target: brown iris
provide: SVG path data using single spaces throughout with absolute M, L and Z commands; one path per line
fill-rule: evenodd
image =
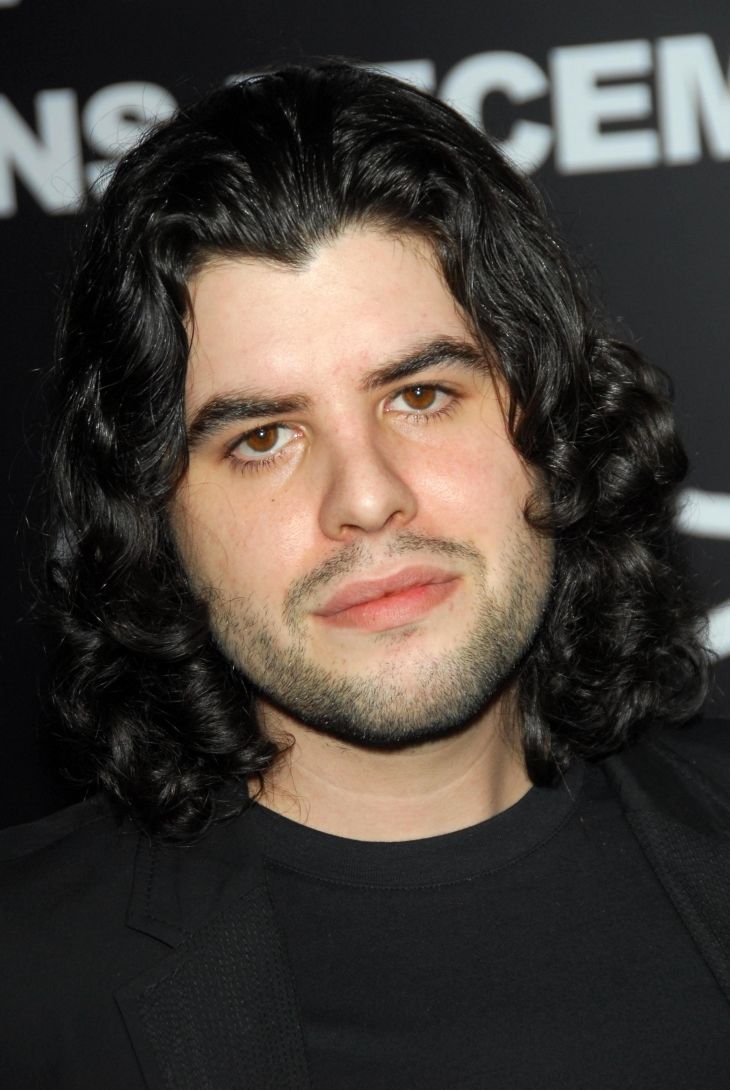
M 433 404 L 436 398 L 436 388 L 432 386 L 425 385 L 421 386 L 414 386 L 403 391 L 402 396 L 409 407 L 415 410 L 422 410 L 430 408 Z
M 258 453 L 265 453 L 271 450 L 276 444 L 278 438 L 279 428 L 277 425 L 267 425 L 256 429 L 247 435 L 245 441 L 246 445 L 252 450 Z

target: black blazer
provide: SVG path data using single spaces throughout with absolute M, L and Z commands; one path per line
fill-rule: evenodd
M 42 821 L 0 833 L 0 1086 L 25 1090 L 302 1090 L 310 1085 L 293 984 L 267 893 L 262 869 L 247 845 L 245 816 L 215 828 L 191 847 L 161 848 L 125 824 L 118 826 L 104 798 L 98 797 Z M 642 847 L 726 997 L 730 1003 L 730 723 L 707 722 L 688 729 L 653 731 L 625 752 L 602 763 Z

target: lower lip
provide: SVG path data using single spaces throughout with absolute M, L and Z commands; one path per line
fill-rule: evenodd
M 416 621 L 426 615 L 429 611 L 449 598 L 457 588 L 458 580 L 453 579 L 445 582 L 416 585 L 399 592 L 355 605 L 329 616 L 319 616 L 320 620 L 330 626 L 375 631 L 381 631 L 406 625 Z

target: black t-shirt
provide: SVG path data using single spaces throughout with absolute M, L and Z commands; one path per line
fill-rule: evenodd
M 294 974 L 313 1084 L 319 1090 L 448 1090 L 452 1088 L 545 1088 L 701 1090 L 730 1087 L 730 1008 L 641 851 L 600 769 L 576 764 L 559 788 L 532 788 L 517 804 L 491 819 L 463 831 L 411 842 L 377 843 L 349 840 L 317 832 L 256 805 L 249 816 L 265 859 L 270 892 Z

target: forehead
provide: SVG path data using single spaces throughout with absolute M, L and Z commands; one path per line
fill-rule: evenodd
M 211 395 L 252 381 L 286 391 L 291 385 L 311 385 L 321 376 L 350 378 L 433 336 L 467 336 L 467 323 L 445 283 L 433 252 L 426 242 L 412 236 L 395 236 L 373 229 L 348 231 L 316 250 L 307 264 L 297 269 L 265 260 L 249 258 L 214 260 L 191 281 L 192 331 L 187 393 L 191 409 Z

